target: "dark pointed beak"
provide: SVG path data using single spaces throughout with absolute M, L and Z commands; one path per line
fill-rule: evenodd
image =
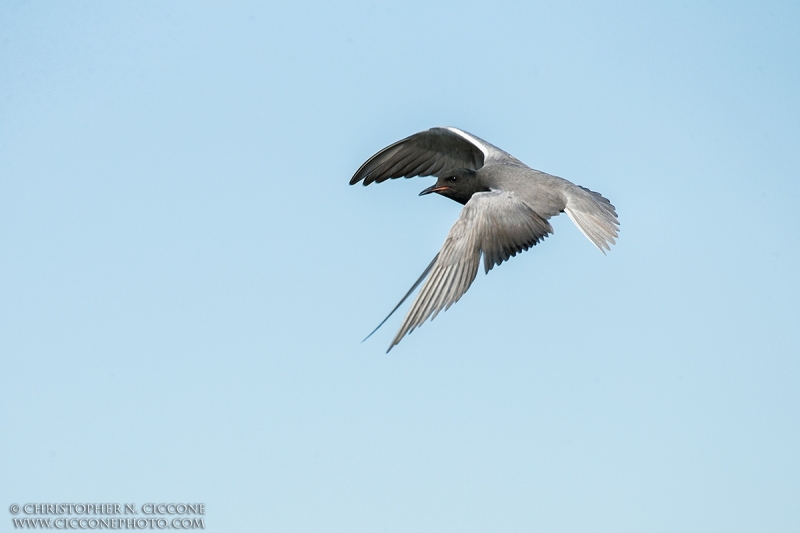
M 419 196 L 426 195 L 432 193 L 436 193 L 444 191 L 450 188 L 446 186 L 432 185 L 434 186 L 429 187 L 425 189 L 419 193 Z

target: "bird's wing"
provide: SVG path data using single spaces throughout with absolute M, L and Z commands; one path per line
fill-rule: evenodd
M 385 148 L 373 156 L 362 165 L 350 180 L 351 185 L 363 180 L 365 185 L 375 182 L 379 183 L 392 178 L 436 175 L 457 168 L 465 168 L 476 170 L 483 166 L 487 157 L 493 156 L 497 153 L 504 153 L 492 145 L 470 134 L 456 128 L 443 128 L 437 127 L 412 135 Z
M 484 268 L 487 273 L 495 266 L 538 243 L 553 231 L 548 221 L 534 211 L 513 192 L 493 191 L 474 194 L 462 210 L 459 218 L 450 231 L 441 250 L 423 275 L 429 274 L 387 352 L 405 336 L 429 318 L 434 318 L 440 311 L 447 309 L 465 293 L 475 278 L 482 253 L 484 258 Z

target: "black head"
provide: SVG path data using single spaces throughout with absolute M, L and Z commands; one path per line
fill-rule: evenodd
M 489 188 L 482 184 L 480 179 L 475 171 L 470 169 L 454 169 L 438 177 L 436 184 L 422 191 L 419 195 L 424 195 L 432 193 L 436 193 L 449 198 L 462 204 L 466 204 L 475 192 L 484 192 L 489 191 Z

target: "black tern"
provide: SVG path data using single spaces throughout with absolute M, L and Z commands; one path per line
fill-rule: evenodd
M 383 149 L 369 159 L 359 168 L 350 181 L 351 186 L 363 180 L 364 185 L 401 177 L 436 176 L 438 182 L 422 191 L 420 195 L 436 193 L 465 205 L 449 233 L 441 249 L 404 297 L 367 338 L 377 331 L 421 283 L 425 281 L 386 353 L 406 335 L 459 300 L 474 281 L 482 255 L 485 272 L 538 243 L 554 231 L 547 219 L 564 212 L 590 241 L 605 254 L 618 236 L 618 219 L 614 206 L 600 194 L 561 178 L 531 168 L 501 149 L 465 131 L 452 127 L 436 127 L 410 136 Z

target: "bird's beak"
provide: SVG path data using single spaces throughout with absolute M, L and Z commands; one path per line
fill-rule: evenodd
M 419 196 L 426 195 L 432 193 L 436 193 L 444 191 L 449 189 L 449 186 L 444 186 L 434 185 L 425 189 L 419 193 Z

